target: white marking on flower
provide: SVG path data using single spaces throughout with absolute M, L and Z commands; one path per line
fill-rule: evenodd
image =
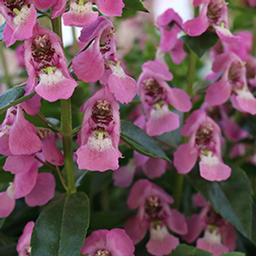
M 53 85 L 58 83 L 64 79 L 64 77 L 62 73 L 59 69 L 55 69 L 57 70 L 51 70 L 51 72 L 44 73 L 40 73 L 39 75 L 40 79 L 40 83 L 42 83 L 44 85 L 48 86 Z
M 150 229 L 150 235 L 153 240 L 162 240 L 169 234 L 168 230 L 164 224 L 163 226 L 160 222 L 159 224 L 153 224 Z
M 154 105 L 150 113 L 151 117 L 154 118 L 158 119 L 159 118 L 163 116 L 170 111 L 169 110 L 169 109 L 167 105 L 165 104 L 166 105 L 161 105 L 157 103 L 157 104 Z
M 205 152 L 205 151 L 201 153 L 200 157 L 202 162 L 208 165 L 212 165 L 211 166 L 218 164 L 220 162 L 219 158 L 210 151 Z
M 9 125 L 4 125 L 4 126 L 0 128 L 0 137 L 1 137 L 9 133 L 10 127 Z
M 8 197 L 13 198 L 14 198 L 14 196 L 15 192 L 13 183 L 10 183 L 6 191 L 6 192 L 8 196 Z
M 15 26 L 18 26 L 26 22 L 28 17 L 30 13 L 30 8 L 26 5 L 25 5 L 20 9 L 22 10 L 18 11 L 16 16 L 14 17 L 13 22 Z
M 123 69 L 120 65 L 119 63 L 115 64 L 110 64 L 110 67 L 114 75 L 118 76 L 119 77 L 125 77 L 126 75 Z
M 221 244 L 221 235 L 219 231 L 219 228 L 217 227 L 209 226 L 205 231 L 204 235 L 204 239 L 209 242 L 215 244 Z
M 95 131 L 89 138 L 87 143 L 89 148 L 90 148 L 97 151 L 102 152 L 107 150 L 110 148 L 112 148 L 112 141 L 109 137 L 107 133 L 108 132 L 102 131 Z
M 92 3 L 88 2 L 84 4 L 82 3 L 71 2 L 70 5 L 70 11 L 75 13 L 76 14 L 81 15 L 85 15 L 83 14 L 89 13 L 93 11 L 93 7 Z
M 252 93 L 246 88 L 245 88 L 241 90 L 238 90 L 236 91 L 239 97 L 250 100 L 250 99 L 254 99 L 254 97 Z

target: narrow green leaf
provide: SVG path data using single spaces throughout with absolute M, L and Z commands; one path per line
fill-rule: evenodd
M 220 214 L 224 218 L 234 225 L 239 232 L 253 243 L 256 244 L 254 225 L 252 225 L 256 223 L 256 215 L 252 212 L 254 212 L 254 204 L 252 195 L 252 191 L 250 182 L 247 176 L 243 170 L 234 166 L 232 169 L 232 175 L 227 181 L 223 182 L 209 182 L 205 180 L 200 177 L 198 171 L 193 171 L 188 177 L 189 180 L 194 187 L 199 191 L 209 200 L 216 212 Z
M 184 244 L 180 244 L 171 255 L 174 256 L 211 256 L 211 254 L 202 250 L 196 248 L 192 246 L 189 246 Z
M 32 243 L 31 241 L 32 251 L 31 256 L 47 256 L 51 255 L 58 256 L 75 256 L 79 255 L 89 224 L 89 200 L 86 194 L 80 192 L 72 195 L 61 195 L 43 209 L 37 221 L 32 237 Z
M 6 91 L 2 94 L 0 96 L 0 108 L 3 108 L 14 102 L 16 100 L 24 95 L 24 87 L 14 87 L 16 88 L 12 88 Z
M 2 94 L 0 96 L 0 115 L 10 107 L 18 104 L 21 103 L 26 100 L 31 99 L 34 94 L 34 93 L 24 96 L 25 91 L 24 90 L 24 86 L 20 86 L 9 89 Z
M 125 7 L 123 13 L 122 17 L 126 18 L 129 17 L 134 16 L 137 12 L 138 11 L 148 12 L 148 10 L 144 7 L 143 2 L 142 0 L 124 0 Z
M 181 37 L 188 49 L 192 50 L 200 59 L 204 54 L 207 51 L 217 43 L 218 38 L 215 33 L 209 32 L 205 32 L 205 33 L 199 36 L 195 37 L 191 37 L 187 35 Z
M 130 122 L 128 121 L 123 120 L 121 123 L 121 127 L 122 127 L 121 131 L 121 135 L 122 139 L 134 149 L 141 153 L 141 154 L 155 158 L 161 158 L 170 161 L 170 160 L 163 150 L 160 147 L 154 139 L 150 137 L 141 129 Z

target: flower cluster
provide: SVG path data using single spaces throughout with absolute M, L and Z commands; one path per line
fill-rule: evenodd
M 28 207 L 40 206 L 39 211 L 51 211 L 52 198 L 64 191 L 63 222 L 75 219 L 66 208 L 76 206 L 68 203 L 78 195 L 88 193 L 92 202 L 86 211 L 96 211 L 88 236 L 84 237 L 87 227 L 83 227 L 80 247 L 73 250 L 85 256 L 130 256 L 148 254 L 158 256 L 170 255 L 184 242 L 209 252 L 214 256 L 221 256 L 238 248 L 236 229 L 245 236 L 244 226 L 230 208 L 239 206 L 237 200 L 224 210 L 231 211 L 230 218 L 219 209 L 215 200 L 228 201 L 230 195 L 218 194 L 218 190 L 230 184 L 241 184 L 234 181 L 238 172 L 229 161 L 233 159 L 236 165 L 249 164 L 256 165 L 256 154 L 253 137 L 254 126 L 248 121 L 256 112 L 256 57 L 252 54 L 255 49 L 255 36 L 249 31 L 232 32 L 227 2 L 223 0 L 192 0 L 195 18 L 185 21 L 174 9 L 168 8 L 153 21 L 150 14 L 140 13 L 125 21 L 131 32 L 129 46 L 120 53 L 123 26 L 122 19 L 114 20 L 132 7 L 126 0 L 0 0 L 0 12 L 4 19 L 3 32 L 3 42 L 10 52 L 16 52 L 18 81 L 26 81 L 6 92 L 0 105 L 0 148 L 2 171 L 9 181 L 0 182 L 0 218 L 7 218 L 18 211 L 20 200 Z M 41 229 L 37 212 L 25 226 L 16 247 L 19 256 L 29 256 L 33 254 L 34 230 Z M 62 24 L 72 27 L 74 45 L 65 48 L 62 41 Z M 3 58 L 3 69 L 7 74 L 0 88 L 1 94 L 14 80 L 8 72 L 4 51 L 0 45 L 0 53 Z M 105 226 L 111 208 L 118 211 L 117 224 Z M 246 0 L 241 6 L 251 12 L 256 5 L 255 0 Z M 210 50 L 198 63 L 196 54 L 199 47 Z M 153 25 L 154 31 L 144 35 L 144 22 Z M 140 11 L 144 4 L 150 11 L 150 2 L 137 0 Z M 102 210 L 102 223 L 97 223 L 98 209 Z M 183 176 L 191 172 L 189 179 L 199 179 L 187 182 Z M 79 39 L 75 35 L 76 27 L 81 28 Z M 128 122 L 121 122 L 121 118 L 129 119 L 129 130 L 125 127 Z M 206 62 L 210 63 L 208 68 L 198 71 Z M 151 41 L 148 54 L 146 41 Z M 121 207 L 125 209 L 125 216 L 121 216 Z M 54 224 L 43 229 L 55 229 Z M 182 71 L 186 65 L 187 75 Z M 206 37 L 210 40 L 203 46 Z M 132 53 L 131 61 L 127 57 Z M 252 195 L 249 187 L 248 196 Z M 145 53 L 140 56 L 137 51 Z M 243 180 L 242 185 L 249 183 Z M 195 193 L 195 189 L 202 193 Z

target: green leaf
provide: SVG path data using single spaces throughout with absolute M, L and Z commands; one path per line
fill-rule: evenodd
M 125 18 L 129 17 L 134 16 L 137 12 L 138 11 L 148 12 L 148 10 L 144 7 L 143 2 L 142 0 L 124 0 L 124 3 L 125 5 L 122 17 L 126 17 Z
M 0 96 L 0 114 L 7 110 L 10 107 L 18 104 L 22 102 L 31 98 L 34 94 L 34 93 L 24 96 L 25 91 L 24 90 L 24 86 L 20 86 L 9 89 L 2 94 Z
M 31 256 L 47 256 L 51 255 L 58 256 L 75 256 L 80 255 L 80 250 L 82 246 L 84 238 L 85 238 L 89 224 L 89 200 L 86 194 L 80 192 L 72 195 L 61 195 L 43 209 L 37 221 L 33 232 L 31 245 L 32 247 L 32 251 Z
M 163 150 L 160 147 L 154 139 L 150 137 L 141 129 L 130 122 L 128 121 L 122 120 L 121 123 L 121 135 L 122 139 L 134 149 L 141 153 L 141 154 L 155 158 L 161 158 L 170 161 L 170 160 Z
M 196 248 L 192 246 L 189 246 L 184 244 L 180 244 L 171 255 L 174 256 L 211 256 L 211 254 L 202 250 Z
M 200 177 L 198 171 L 194 171 L 187 176 L 192 185 L 206 197 L 209 200 L 216 212 L 220 214 L 224 218 L 234 225 L 239 232 L 253 243 L 256 244 L 256 239 L 254 224 L 256 223 L 255 206 L 253 201 L 251 185 L 249 180 L 247 176 L 243 170 L 237 167 L 232 167 L 232 175 L 227 181 L 223 182 L 211 182 L 207 181 Z
M 192 50 L 200 59 L 204 54 L 207 51 L 217 43 L 218 39 L 217 35 L 215 33 L 209 32 L 205 32 L 205 33 L 199 36 L 195 37 L 191 37 L 187 35 L 181 37 L 188 49 Z

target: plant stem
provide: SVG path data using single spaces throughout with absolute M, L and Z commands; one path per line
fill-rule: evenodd
M 175 200 L 174 204 L 175 208 L 179 209 L 180 208 L 181 200 L 182 202 L 182 197 L 184 181 L 184 175 L 178 174 L 177 172 L 175 180 L 175 187 L 174 196 Z
M 65 166 L 64 167 L 66 172 L 66 176 L 68 188 L 68 192 L 71 193 L 75 193 L 76 191 L 75 183 L 74 170 L 73 156 L 72 143 L 72 116 L 71 105 L 71 101 L 70 99 L 68 100 L 62 100 L 61 103 L 61 128 L 63 139 L 64 156 L 64 160 Z
M 6 84 L 6 86 L 10 87 L 11 85 L 11 78 L 9 72 L 7 63 L 6 56 L 4 52 L 4 43 L 2 42 L 0 42 L 0 56 L 1 62 L 2 62 L 4 83 Z
M 67 193 L 71 194 L 76 192 L 75 182 L 74 169 L 73 157 L 72 140 L 72 119 L 71 100 L 69 99 L 67 100 L 61 100 L 61 129 L 63 138 L 64 160 L 64 167 L 66 174 L 67 185 L 68 189 Z M 57 34 L 58 34 L 61 39 L 62 37 L 62 32 L 61 21 L 60 17 L 56 18 L 52 22 L 53 31 Z
M 187 75 L 187 93 L 191 96 L 193 96 L 193 88 L 194 82 L 196 75 L 196 66 L 197 58 L 196 54 L 192 51 L 190 51 L 189 56 L 189 61 Z
M 253 20 L 253 37 L 254 35 L 253 40 L 253 53 L 256 57 L 256 17 L 254 17 Z

